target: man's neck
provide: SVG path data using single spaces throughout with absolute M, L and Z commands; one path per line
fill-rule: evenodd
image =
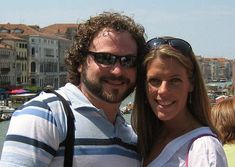
M 99 100 L 98 101 L 94 100 L 90 100 L 89 98 L 90 101 L 96 108 L 101 109 L 102 109 L 106 116 L 109 121 L 113 124 L 115 123 L 116 117 L 116 116 L 119 111 L 120 104 L 118 103 L 110 103 Z

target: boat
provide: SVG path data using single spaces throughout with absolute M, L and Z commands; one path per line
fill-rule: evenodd
M 15 110 L 15 108 L 7 106 L 0 106 L 0 113 L 13 113 Z
M 10 120 L 12 115 L 12 113 L 3 113 L 1 114 L 0 115 L 0 122 L 3 121 Z
M 134 103 L 130 102 L 128 104 L 121 109 L 122 114 L 130 114 L 133 109 L 133 104 Z
M 8 106 L 0 106 L 0 122 L 3 121 L 10 120 L 12 115 L 15 110 L 16 109 Z

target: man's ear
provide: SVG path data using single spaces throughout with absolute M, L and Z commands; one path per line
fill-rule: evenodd
M 82 65 L 78 65 L 80 66 L 77 68 L 77 70 L 80 74 L 82 71 Z

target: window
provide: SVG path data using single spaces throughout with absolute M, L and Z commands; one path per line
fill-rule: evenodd
M 33 55 L 34 57 L 35 53 L 35 49 L 34 46 L 31 50 L 31 55 Z
M 24 31 L 20 29 L 15 29 L 14 32 L 20 34 L 18 33 L 23 33 Z
M 32 62 L 31 65 L 31 72 L 36 72 L 36 66 L 35 62 Z
M 0 32 L 5 33 L 10 33 L 10 30 L 6 29 L 0 29 Z
M 36 85 L 36 81 L 33 77 L 31 80 L 31 85 Z

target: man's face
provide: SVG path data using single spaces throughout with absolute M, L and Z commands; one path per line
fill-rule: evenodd
M 93 98 L 101 100 L 106 102 L 113 103 L 119 103 L 123 100 L 134 90 L 136 79 L 136 67 L 123 67 L 120 63 L 120 59 L 116 61 L 113 65 L 103 64 L 97 61 L 95 57 L 92 54 L 88 54 L 86 62 L 83 66 L 79 67 L 78 69 L 81 74 L 81 89 L 83 92 L 89 99 Z M 125 56 L 137 56 L 137 45 L 135 41 L 132 37 L 128 32 L 117 32 L 113 30 L 108 29 L 104 29 L 96 35 L 91 44 L 89 50 L 96 53 L 108 53 L 118 56 L 116 57 Z M 101 60 L 103 57 L 101 54 Z

